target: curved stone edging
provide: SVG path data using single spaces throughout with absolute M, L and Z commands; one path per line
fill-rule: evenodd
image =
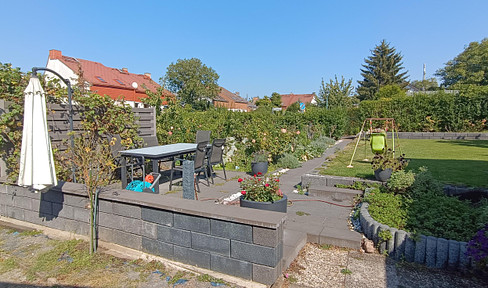
M 363 203 L 360 209 L 360 222 L 364 234 L 368 239 L 373 240 L 375 245 L 379 248 L 380 253 L 388 252 L 388 255 L 398 260 L 402 259 L 408 262 L 414 262 L 420 264 L 424 264 L 428 267 L 433 268 L 468 268 L 471 264 L 469 259 L 465 254 L 468 242 L 463 242 L 430 236 L 420 235 L 416 241 L 411 233 L 401 230 L 396 229 L 380 223 L 372 218 L 368 211 L 369 203 Z M 389 230 L 393 238 L 379 244 L 379 232 L 382 230 Z M 366 188 L 365 194 L 369 193 L 370 188 Z

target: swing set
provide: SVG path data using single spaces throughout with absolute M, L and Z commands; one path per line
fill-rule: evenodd
M 384 154 L 387 149 L 387 132 L 391 126 L 392 138 L 392 146 L 393 158 L 395 155 L 395 137 L 397 138 L 397 142 L 399 146 L 398 133 L 396 127 L 394 118 L 366 118 L 363 122 L 360 132 L 355 145 L 354 151 L 351 158 L 350 162 L 347 168 L 351 168 L 353 167 L 352 163 L 359 143 L 362 137 L 366 143 L 366 136 L 369 135 L 371 150 L 374 154 Z M 373 128 L 373 122 L 381 121 L 383 123 L 382 128 Z M 369 127 L 368 131 L 364 131 L 364 127 L 369 121 Z M 369 161 L 366 158 L 365 161 Z

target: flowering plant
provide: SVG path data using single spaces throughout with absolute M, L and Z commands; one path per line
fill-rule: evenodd
M 279 200 L 283 198 L 283 194 L 279 186 L 279 177 L 274 175 L 269 176 L 259 173 L 256 175 L 243 179 L 239 177 L 238 182 L 240 183 L 241 193 L 245 199 L 250 201 L 265 202 L 274 202 Z
M 392 149 L 388 149 L 384 154 L 376 154 L 373 158 L 372 162 L 371 162 L 373 170 L 381 169 L 384 170 L 390 168 L 394 171 L 398 171 L 402 170 L 407 167 L 408 163 L 408 159 L 405 159 L 405 154 L 403 154 L 398 157 L 393 157 L 394 153 Z
M 478 231 L 475 235 L 468 243 L 466 255 L 474 261 L 478 268 L 485 272 L 488 272 L 488 223 L 484 228 Z

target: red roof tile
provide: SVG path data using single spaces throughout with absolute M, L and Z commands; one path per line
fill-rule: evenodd
M 225 100 L 221 100 L 217 99 L 219 101 L 229 102 L 229 100 L 231 100 L 237 103 L 248 103 L 248 101 L 238 95 L 238 93 L 233 93 L 222 87 L 220 87 L 221 89 L 218 95 L 220 99 L 221 98 Z
M 58 59 L 67 66 L 75 73 L 78 74 L 80 67 L 83 72 L 83 78 L 92 85 L 110 87 L 127 90 L 134 90 L 132 83 L 137 82 L 137 87 L 136 91 L 140 93 L 144 93 L 146 88 L 154 93 L 160 86 L 147 75 L 137 74 L 126 72 L 126 69 L 118 69 L 104 66 L 103 64 L 96 62 L 82 59 L 65 56 L 61 54 L 61 51 L 51 50 L 49 55 L 50 59 Z M 168 90 L 168 95 L 172 94 Z
M 285 109 L 291 105 L 292 104 L 299 101 L 303 103 L 311 103 L 315 96 L 314 94 L 281 94 L 281 96 L 282 108 Z

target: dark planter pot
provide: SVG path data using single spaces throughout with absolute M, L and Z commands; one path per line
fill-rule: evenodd
M 258 173 L 264 174 L 263 175 L 267 173 L 268 169 L 268 162 L 252 162 L 251 165 L 251 167 L 253 175 L 258 175 Z
M 386 182 L 391 176 L 392 172 L 393 172 L 391 168 L 388 168 L 384 170 L 382 169 L 378 169 L 374 171 L 375 178 L 379 181 L 384 182 Z
M 240 207 L 244 207 L 258 209 L 263 210 L 280 212 L 285 213 L 287 212 L 287 196 L 283 194 L 283 198 L 277 201 L 273 202 L 261 202 L 251 201 L 244 199 L 244 196 L 241 196 L 240 201 Z

